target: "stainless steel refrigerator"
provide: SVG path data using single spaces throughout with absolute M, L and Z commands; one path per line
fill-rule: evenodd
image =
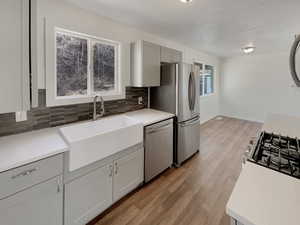
M 180 166 L 184 161 L 192 156 L 200 150 L 200 114 L 199 99 L 200 77 L 194 70 L 194 65 L 182 63 L 163 63 L 161 66 L 161 86 L 157 87 L 151 88 L 151 95 L 150 102 L 151 108 L 160 110 L 176 114 L 174 136 L 174 162 L 176 166 Z

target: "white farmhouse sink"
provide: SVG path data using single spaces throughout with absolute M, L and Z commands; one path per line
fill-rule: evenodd
M 117 116 L 113 116 L 93 121 L 78 124 L 60 128 L 60 131 L 65 140 L 69 145 L 69 170 L 73 171 L 105 158 L 137 144 L 143 142 L 143 125 L 140 123 L 126 116 L 121 115 Z

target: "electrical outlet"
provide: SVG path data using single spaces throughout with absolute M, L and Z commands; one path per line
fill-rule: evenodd
M 20 122 L 28 120 L 27 119 L 27 111 L 23 111 L 19 112 L 16 112 L 15 115 L 16 122 Z
M 143 99 L 143 97 L 139 97 L 138 99 L 138 103 L 139 105 L 143 105 L 144 104 Z

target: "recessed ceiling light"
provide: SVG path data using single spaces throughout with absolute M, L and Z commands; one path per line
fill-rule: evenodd
M 246 54 L 249 54 L 253 52 L 254 52 L 255 48 L 254 46 L 247 46 L 243 48 L 242 47 L 242 51 Z
M 190 3 L 194 0 L 180 0 L 181 2 L 186 3 Z

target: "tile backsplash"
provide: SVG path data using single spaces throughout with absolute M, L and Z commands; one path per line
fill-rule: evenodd
M 46 97 L 46 91 L 43 89 L 39 89 L 39 107 L 31 109 L 28 113 L 28 120 L 21 122 L 15 122 L 15 113 L 0 114 L 0 137 L 3 136 L 15 134 L 30 131 L 62 125 L 80 121 L 88 120 L 92 118 L 93 110 L 93 103 L 80 104 L 74 105 L 63 106 L 53 107 L 45 107 Z M 106 116 L 116 114 L 132 111 L 140 109 L 147 107 L 147 88 L 140 88 L 126 87 L 126 99 L 105 102 Z M 143 106 L 138 104 L 138 97 L 142 96 L 144 100 Z

